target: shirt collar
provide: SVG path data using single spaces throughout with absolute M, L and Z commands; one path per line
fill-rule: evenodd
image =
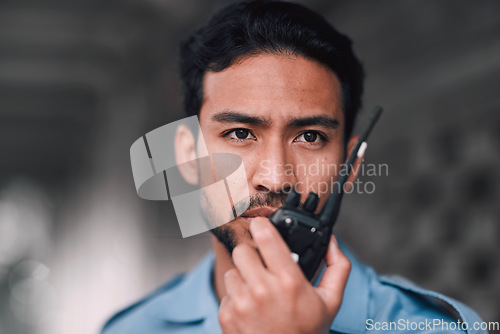
M 214 265 L 214 256 L 211 251 L 195 268 L 184 277 L 180 283 L 160 296 L 151 301 L 145 311 L 152 316 L 172 323 L 185 324 L 204 323 L 204 326 L 215 326 L 220 333 L 220 327 L 218 321 L 218 310 L 219 304 L 214 292 L 212 285 L 212 273 Z
M 169 291 L 156 298 L 149 304 L 146 311 L 153 316 L 174 323 L 203 323 L 207 326 L 220 329 L 218 322 L 218 310 L 219 304 L 212 286 L 212 275 L 214 264 L 214 255 L 210 252 L 195 269 L 185 276 L 183 280 Z M 351 262 L 351 270 L 345 290 L 342 304 L 331 326 L 331 331 L 356 334 L 365 332 L 365 322 L 367 318 L 369 291 L 369 278 L 366 267 L 358 261 L 345 245 L 339 242 L 341 249 Z

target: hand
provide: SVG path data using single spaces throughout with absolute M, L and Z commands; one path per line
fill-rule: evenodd
M 255 218 L 249 227 L 258 250 L 246 244 L 238 245 L 233 251 L 232 259 L 236 267 L 226 272 L 225 277 L 226 296 L 221 300 L 219 311 L 219 320 L 224 334 L 243 333 L 327 333 L 341 304 L 343 293 L 350 270 L 350 262 L 340 250 L 333 235 L 325 258 L 327 267 L 318 286 L 314 288 L 307 280 L 298 265 L 292 260 L 289 249 L 271 222 L 266 218 Z

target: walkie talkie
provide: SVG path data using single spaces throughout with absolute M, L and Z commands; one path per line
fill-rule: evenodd
M 384 109 L 377 105 L 373 110 L 368 124 L 360 136 L 345 166 L 346 170 L 336 182 L 323 208 L 320 213 L 314 214 L 320 198 L 313 192 L 309 193 L 301 208 L 300 203 L 301 195 L 293 188 L 289 194 L 283 206 L 276 210 L 269 218 L 289 247 L 292 255 L 298 263 L 306 277 L 310 281 L 314 279 L 320 268 L 327 250 L 332 230 L 339 213 L 341 201 L 343 197 L 345 184 L 351 172 L 353 164 L 362 145 L 366 145 L 367 138 Z

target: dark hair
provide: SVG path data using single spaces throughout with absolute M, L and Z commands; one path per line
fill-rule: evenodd
M 317 61 L 327 66 L 337 75 L 342 87 L 342 104 L 345 117 L 344 137 L 346 141 L 351 135 L 357 113 L 360 108 L 364 74 L 362 66 L 353 52 L 350 39 L 336 30 L 320 15 L 298 4 L 278 1 L 255 0 L 237 3 L 227 6 L 216 14 L 192 36 L 181 45 L 179 67 L 182 89 L 184 109 L 188 115 L 197 115 L 200 111 L 203 99 L 202 82 L 206 71 L 221 71 L 227 68 L 242 56 L 264 53 L 300 55 Z

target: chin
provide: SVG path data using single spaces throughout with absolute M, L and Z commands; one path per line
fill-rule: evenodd
M 251 236 L 249 229 L 249 225 L 244 218 L 239 217 L 234 220 L 223 225 L 212 229 L 210 231 L 225 248 L 231 255 L 233 250 L 237 245 L 242 244 L 247 244 L 255 248 L 255 244 Z

